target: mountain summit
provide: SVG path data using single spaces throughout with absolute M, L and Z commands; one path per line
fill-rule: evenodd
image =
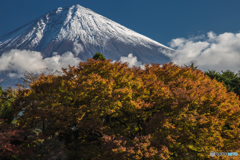
M 126 56 L 131 53 L 144 63 L 148 63 L 152 62 L 157 63 L 167 63 L 170 61 L 169 57 L 164 54 L 166 52 L 173 51 L 173 50 L 147 37 L 137 33 L 113 21 L 79 5 L 72 5 L 74 6 L 63 8 L 59 7 L 58 9 L 53 10 L 37 19 L 1 37 L 0 38 L 0 55 L 5 52 L 13 49 L 37 51 L 41 52 L 44 58 L 53 56 L 54 52 L 56 52 L 61 55 L 69 50 L 82 60 L 84 61 L 88 58 L 91 58 L 97 52 L 102 52 L 107 59 L 119 60 L 121 56 Z

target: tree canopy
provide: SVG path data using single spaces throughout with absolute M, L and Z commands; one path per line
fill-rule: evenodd
M 223 82 L 223 85 L 227 88 L 227 92 L 233 92 L 237 94 L 239 97 L 240 93 L 240 76 L 239 78 L 240 72 L 237 74 L 233 74 L 235 73 L 229 70 L 223 71 L 225 72 L 221 71 L 222 73 L 221 75 L 220 73 L 213 71 L 215 70 L 208 70 L 208 72 L 205 72 L 205 75 L 209 76 L 211 79 L 215 79 L 219 82 Z
M 236 94 L 232 92 L 228 92 L 225 86 L 220 82 L 207 76 L 200 70 L 187 67 L 179 67 L 172 63 L 160 65 L 152 63 L 152 66 L 145 65 L 145 71 L 138 67 L 129 68 L 127 63 L 122 64 L 121 62 L 110 63 L 110 60 L 103 60 L 88 59 L 87 62 L 80 62 L 79 67 L 73 67 L 69 66 L 69 70 L 63 69 L 64 74 L 59 76 L 53 75 L 42 75 L 34 82 L 30 83 L 30 89 L 20 89 L 12 106 L 15 116 L 24 109 L 24 114 L 17 118 L 20 127 L 40 128 L 42 137 L 46 140 L 50 137 L 57 136 L 59 140 L 64 142 L 65 149 L 68 159 L 180 159 L 210 159 L 210 151 L 221 152 L 231 151 L 236 152 L 240 151 L 239 135 L 240 111 L 239 106 L 240 102 Z M 229 123 L 232 129 L 225 130 L 221 127 L 226 123 Z M 220 159 L 216 155 L 213 159 Z M 39 158 L 43 157 L 47 155 L 40 155 Z M 228 157 L 220 157 L 223 159 Z
M 223 85 L 227 88 L 227 92 L 233 92 L 237 94 L 239 97 L 240 93 L 240 71 L 236 74 L 230 70 L 222 71 L 221 70 L 222 74 L 213 70 L 208 70 L 203 73 L 212 79 L 216 79 L 219 82 L 223 82 Z M 186 65 L 184 66 L 189 67 L 193 69 L 197 69 L 197 65 L 195 68 L 193 62 L 191 62 L 191 65 Z
M 103 61 L 107 59 L 103 56 L 104 55 L 99 52 L 95 52 L 97 53 L 93 56 L 93 59 L 97 60 L 98 59 L 102 60 Z

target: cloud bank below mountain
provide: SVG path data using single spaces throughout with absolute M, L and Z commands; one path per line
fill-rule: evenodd
M 193 61 L 195 66 L 196 66 L 203 71 L 214 70 L 221 73 L 221 70 L 225 71 L 228 69 L 237 74 L 240 67 L 240 33 L 231 33 L 227 32 L 222 34 L 217 35 L 213 32 L 208 32 L 207 36 L 203 35 L 192 37 L 187 39 L 181 38 L 172 39 L 170 43 L 169 43 L 171 47 L 175 49 L 175 53 L 164 53 L 169 56 L 172 62 L 180 66 L 189 65 Z M 23 77 L 23 73 L 25 70 L 35 74 L 39 74 L 41 69 L 47 68 L 62 71 L 61 68 L 68 68 L 68 65 L 73 66 L 77 66 L 82 60 L 77 57 L 71 52 L 67 52 L 62 55 L 58 55 L 55 51 L 52 57 L 44 58 L 43 57 L 40 52 L 14 49 L 1 55 L 0 60 L 0 71 L 12 70 L 16 73 L 10 73 L 7 75 L 11 78 L 18 78 Z M 129 65 L 129 67 L 137 66 L 145 70 L 144 64 L 136 59 L 138 58 L 131 53 L 126 57 L 122 56 L 119 61 L 123 63 L 127 62 Z M 117 62 L 114 59 L 111 63 Z
M 10 73 L 7 75 L 11 78 L 18 78 L 23 77 L 23 73 L 25 70 L 31 73 L 38 74 L 40 74 L 40 70 L 46 68 L 52 69 L 55 70 L 62 71 L 61 67 L 62 68 L 68 68 L 68 65 L 73 66 L 78 66 L 79 64 L 82 60 L 77 57 L 76 58 L 72 52 L 67 52 L 62 55 L 58 55 L 55 51 L 52 57 L 44 58 L 43 57 L 40 52 L 24 50 L 20 50 L 14 49 L 12 50 L 4 53 L 0 58 L 0 71 L 4 71 L 8 70 L 10 71 L 14 71 L 14 73 Z M 134 57 L 133 54 L 129 54 L 128 57 L 121 57 L 119 61 L 123 63 L 127 62 L 129 65 L 129 67 L 138 66 L 144 69 L 144 65 L 141 62 L 137 61 L 137 57 Z M 110 63 L 113 63 L 117 60 L 115 60 Z
M 23 76 L 23 72 L 26 70 L 27 71 L 35 74 L 39 74 L 41 69 L 47 68 L 62 71 L 61 68 L 67 68 L 69 64 L 70 65 L 78 65 L 81 60 L 73 55 L 73 53 L 69 52 L 67 52 L 60 56 L 55 52 L 53 57 L 47 58 L 43 58 L 40 52 L 31 51 L 25 50 L 18 50 L 14 49 L 10 51 L 3 54 L 0 58 L 0 71 L 12 70 L 13 71 L 17 73 L 12 73 L 8 75 L 9 77 L 14 78 L 19 78 Z
M 208 36 L 202 35 L 186 39 L 182 38 L 171 39 L 170 46 L 177 51 L 173 54 L 168 54 L 172 62 L 182 67 L 184 64 L 189 65 L 193 61 L 195 66 L 196 66 L 203 71 L 214 70 L 221 73 L 221 70 L 225 71 L 228 69 L 237 74 L 240 69 L 240 33 L 231 33 L 227 32 L 217 35 L 213 32 L 208 32 L 207 35 Z

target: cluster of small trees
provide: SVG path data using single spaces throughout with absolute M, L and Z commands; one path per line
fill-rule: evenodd
M 64 159 L 115 159 L 179 159 L 220 159 L 220 157 L 210 157 L 210 151 L 221 152 L 240 152 L 239 136 L 240 130 L 239 85 L 240 79 L 230 71 L 225 72 L 221 75 L 212 71 L 205 73 L 192 66 L 179 67 L 171 62 L 160 67 L 159 64 L 145 65 L 145 71 L 138 67 L 129 68 L 127 63 L 122 64 L 121 62 L 110 63 L 111 60 L 106 60 L 102 54 L 98 53 L 93 58 L 81 63 L 76 68 L 69 66 L 68 70 L 63 68 L 63 75 L 42 75 L 29 83 L 30 89 L 20 88 L 14 91 L 1 91 L 0 136 L 0 156 L 3 160 L 8 159 L 56 159 L 60 157 Z M 22 115 L 18 115 L 20 111 L 25 111 Z M 229 157 L 221 157 L 222 160 Z

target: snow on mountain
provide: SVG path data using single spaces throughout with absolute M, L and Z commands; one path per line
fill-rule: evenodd
M 41 52 L 44 57 L 52 57 L 56 51 L 60 55 L 61 55 L 69 51 L 73 53 L 82 60 L 86 60 L 86 58 L 90 58 L 97 52 L 102 52 L 107 59 L 118 60 L 123 56 L 127 57 L 131 52 L 140 61 L 144 63 L 148 63 L 152 62 L 157 63 L 168 63 L 170 60 L 166 53 L 173 52 L 175 51 L 147 37 L 133 31 L 107 18 L 79 5 L 72 5 L 74 6 L 63 8 L 59 7 L 58 9 L 53 10 L 37 19 L 17 29 L 12 32 L 0 37 L 0 55 L 7 51 L 14 49 L 36 51 Z

